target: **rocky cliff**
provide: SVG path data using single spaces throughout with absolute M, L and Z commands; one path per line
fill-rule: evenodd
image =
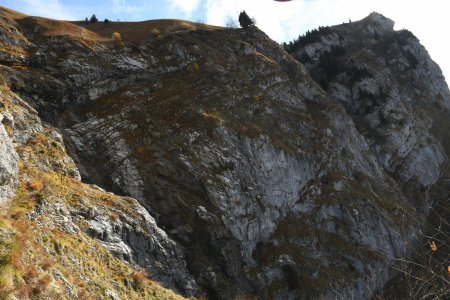
M 293 44 L 287 52 L 256 28 L 227 29 L 174 20 L 151 21 L 139 23 L 78 25 L 25 16 L 4 10 L 2 16 L 0 59 L 5 85 L 5 97 L 16 101 L 17 110 L 3 104 L 0 152 L 1 198 L 12 196 L 18 182 L 30 191 L 16 191 L 15 202 L 34 193 L 31 174 L 58 174 L 58 178 L 43 185 L 26 215 L 29 220 L 65 233 L 69 241 L 82 237 L 91 243 L 96 243 L 133 267 L 143 267 L 152 279 L 185 295 L 207 295 L 211 298 L 259 297 L 263 299 L 369 298 L 397 273 L 392 268 L 397 259 L 409 256 L 431 205 L 439 200 L 433 190 L 446 176 L 448 149 L 446 138 L 450 100 L 450 93 L 439 68 L 411 32 L 393 30 L 393 22 L 376 13 L 358 22 L 327 28 L 305 42 Z M 102 293 L 126 298 L 127 290 L 107 287 Z M 122 31 L 122 42 L 108 38 L 112 31 Z M 95 186 L 80 184 L 80 179 Z

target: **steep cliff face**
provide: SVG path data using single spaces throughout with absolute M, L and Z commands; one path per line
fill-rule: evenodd
M 61 210 L 84 220 L 85 226 L 68 225 L 69 231 L 81 230 L 119 257 L 147 269 L 151 277 L 187 295 L 200 291 L 214 298 L 229 299 L 242 296 L 257 296 L 270 299 L 308 299 L 317 297 L 368 298 L 395 274 L 391 267 L 396 258 L 407 256 L 425 217 L 430 200 L 428 191 L 440 179 L 447 156 L 444 140 L 447 123 L 434 120 L 448 116 L 450 94 L 440 71 L 417 40 L 408 33 L 392 31 L 393 22 L 375 13 L 362 21 L 330 28 L 315 41 L 295 47 L 290 55 L 255 27 L 244 30 L 226 29 L 175 21 L 159 21 L 123 26 L 123 44 L 101 36 L 110 29 L 105 25 L 90 25 L 98 34 L 71 24 L 58 25 L 66 30 L 64 35 L 45 20 L 5 16 L 5 45 L 16 45 L 24 56 L 2 56 L 2 71 L 10 87 L 36 109 L 45 120 L 60 129 L 83 180 L 136 199 L 122 198 L 123 216 L 107 218 L 109 207 L 94 208 L 79 197 Z M 58 201 L 42 202 L 32 215 L 51 216 L 63 205 Z M 64 175 L 76 176 L 76 169 Z
M 287 50 L 298 60 L 303 63 L 311 75 L 332 98 L 339 102 L 353 120 L 359 133 L 363 136 L 381 167 L 402 186 L 402 191 L 422 217 L 428 213 L 430 208 L 436 207 L 429 219 L 430 223 L 424 244 L 430 243 L 430 237 L 440 240 L 439 252 L 446 254 L 448 241 L 448 228 L 438 224 L 448 218 L 448 165 L 449 147 L 448 140 L 449 125 L 448 120 L 450 95 L 446 82 L 438 65 L 432 61 L 425 49 L 411 32 L 405 30 L 393 31 L 394 22 L 377 13 L 373 13 L 359 22 L 323 28 L 299 38 L 296 42 L 286 46 Z M 449 262 L 436 252 L 436 268 L 440 269 Z M 400 297 L 428 297 L 408 291 L 401 291 Z M 439 289 L 435 287 L 436 297 L 448 297 L 439 294 Z M 417 279 L 423 275 L 416 274 Z
M 440 166 L 444 163 L 445 151 L 442 145 L 448 131 L 448 124 L 445 120 L 450 106 L 450 94 L 440 69 L 431 59 L 424 48 L 413 34 L 406 30 L 393 31 L 394 22 L 376 13 L 358 22 L 336 26 L 315 35 L 316 42 L 299 43 L 293 50 L 293 55 L 305 64 L 312 75 L 324 88 L 331 97 L 341 103 L 357 125 L 358 131 L 362 134 L 376 156 L 379 163 L 388 173 L 403 182 L 414 181 L 425 187 L 430 186 L 436 182 L 440 174 Z
M 212 31 L 178 34 L 177 43 L 151 42 L 155 50 L 132 55 L 127 61 L 149 61 L 146 55 L 174 49 L 163 58 L 173 62 L 166 68 L 173 71 L 152 78 L 148 81 L 134 83 L 129 79 L 106 79 L 104 86 L 117 86 L 117 90 L 86 104 L 74 116 L 87 116 L 82 120 L 68 116 L 67 124 L 75 124 L 66 131 L 82 161 L 101 167 L 105 184 L 139 199 L 173 237 L 187 249 L 189 267 L 196 273 L 199 284 L 225 298 L 243 294 L 260 294 L 266 297 L 294 297 L 301 291 L 307 290 L 305 298 L 325 292 L 330 282 L 338 282 L 338 288 L 343 294 L 347 283 L 361 281 L 362 274 L 373 274 L 384 266 L 377 250 L 394 258 L 403 254 L 402 243 L 394 244 L 393 240 L 409 239 L 409 232 L 400 232 L 409 220 L 390 220 L 389 213 L 398 214 L 395 207 L 402 205 L 407 212 L 411 209 L 393 183 L 386 180 L 375 158 L 343 109 L 328 99 L 320 88 L 312 81 L 303 68 L 258 30 L 243 32 L 223 29 L 219 33 Z M 373 280 L 372 286 L 357 291 L 366 297 L 383 280 Z M 208 48 L 187 47 L 181 40 L 186 40 Z M 322 258 L 308 264 L 308 271 L 301 270 L 305 262 L 318 256 Z M 348 256 L 350 249 L 356 249 L 360 257 Z M 86 94 L 93 95 L 97 85 L 93 85 Z M 123 66 L 119 65 L 116 74 L 123 74 Z M 132 68 L 133 76 L 145 77 Z M 114 57 L 109 57 L 111 65 L 115 66 Z M 146 75 L 149 67 L 140 69 Z M 386 266 L 385 279 L 390 274 Z

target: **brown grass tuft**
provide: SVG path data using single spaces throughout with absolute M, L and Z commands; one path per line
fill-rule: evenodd
M 138 291 L 143 290 L 145 289 L 147 285 L 151 283 L 151 282 L 148 278 L 147 274 L 145 272 L 141 271 L 136 271 L 138 272 L 133 272 L 132 276 L 131 276 L 133 280 L 133 288 Z
M 31 283 L 37 280 L 38 278 L 39 273 L 36 267 L 31 265 L 30 267 L 29 265 L 27 270 L 25 270 L 25 274 L 23 277 L 26 283 Z
M 13 68 L 20 71 L 27 71 L 28 69 L 28 67 L 27 66 L 19 65 L 13 65 L 12 68 Z
M 118 32 L 113 32 L 112 34 L 112 38 L 116 41 L 114 42 L 121 43 L 122 43 L 122 37 L 120 33 Z
M 54 264 L 54 263 L 50 258 L 46 257 L 43 260 L 42 264 L 41 266 L 44 271 L 46 271 L 52 268 Z
M 32 179 L 28 184 L 28 188 L 35 191 L 40 191 L 42 190 L 44 186 L 44 182 L 42 180 L 38 179 Z
M 116 221 L 119 219 L 119 214 L 117 212 L 113 211 L 114 212 L 111 212 L 110 216 L 111 220 Z
M 42 289 L 46 289 L 50 284 L 52 280 L 52 278 L 51 276 L 47 274 L 40 278 L 38 282 L 38 287 L 39 285 Z

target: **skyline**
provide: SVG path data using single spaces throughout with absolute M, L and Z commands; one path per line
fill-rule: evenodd
M 277 42 L 288 42 L 309 30 L 322 26 L 329 26 L 362 19 L 374 11 L 378 12 L 396 22 L 395 30 L 408 29 L 415 34 L 441 68 L 446 78 L 450 78 L 450 58 L 447 58 L 450 51 L 450 43 L 445 43 L 443 36 L 444 28 L 450 28 L 450 22 L 446 16 L 447 9 L 450 5 L 446 1 L 438 0 L 421 1 L 417 0 L 399 0 L 395 1 L 383 0 L 374 1 L 364 0 L 299 0 L 287 2 L 279 2 L 271 0 L 156 0 L 149 1 L 141 0 L 108 0 L 104 1 L 72 0 L 0 0 L 0 5 L 26 14 L 62 20 L 83 20 L 95 14 L 100 21 L 107 18 L 113 21 L 139 21 L 153 19 L 185 19 L 213 25 L 224 26 L 229 17 L 237 21 L 238 13 L 243 10 L 256 19 L 257 26 Z

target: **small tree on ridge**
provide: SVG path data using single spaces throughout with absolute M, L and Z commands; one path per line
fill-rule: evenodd
M 253 20 L 249 17 L 245 11 L 242 11 L 239 15 L 239 22 L 241 27 L 245 29 L 252 25 L 254 25 L 254 20 Z
M 98 20 L 96 16 L 94 15 L 96 14 L 93 14 L 90 19 L 90 23 L 96 23 Z

